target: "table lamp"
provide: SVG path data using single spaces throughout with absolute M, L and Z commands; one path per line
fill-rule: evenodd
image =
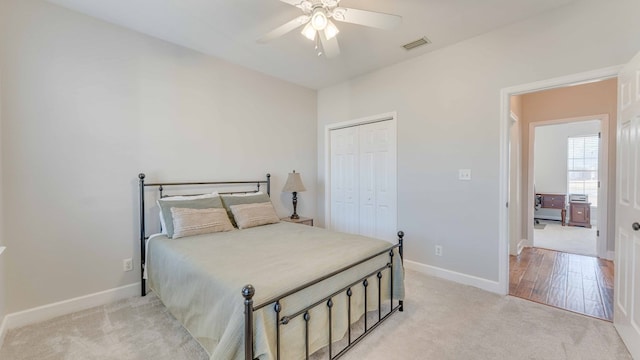
M 297 205 L 297 192 L 307 191 L 303 184 L 301 178 L 300 173 L 296 173 L 294 169 L 293 172 L 288 174 L 287 180 L 282 191 L 285 192 L 292 192 L 293 196 L 292 200 L 293 202 L 293 214 L 289 217 L 292 219 L 299 219 L 299 216 L 296 211 Z

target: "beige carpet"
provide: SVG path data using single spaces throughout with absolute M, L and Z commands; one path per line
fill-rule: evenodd
M 343 359 L 355 360 L 368 359 L 570 359 L 582 360 L 631 359 L 611 323 L 583 316 L 512 297 L 503 297 L 474 288 L 407 271 L 407 292 L 406 311 L 393 316 L 347 354 Z M 74 360 L 111 359 L 207 359 L 206 354 L 182 327 L 169 314 L 154 295 L 143 298 L 135 298 L 54 319 L 43 323 L 9 331 L 0 354 L 2 360 L 35 359 L 49 360 L 56 359 Z

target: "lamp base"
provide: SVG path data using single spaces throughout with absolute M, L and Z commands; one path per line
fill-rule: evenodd
M 299 219 L 299 215 L 298 215 L 296 210 L 297 206 L 297 192 L 293 192 L 292 194 L 293 210 L 293 214 L 289 217 L 292 219 Z

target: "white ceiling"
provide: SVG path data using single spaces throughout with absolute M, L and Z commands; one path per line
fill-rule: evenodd
M 404 17 L 402 25 L 395 30 L 381 30 L 344 23 L 336 23 L 341 31 L 338 36 L 342 53 L 336 58 L 330 59 L 316 56 L 313 42 L 306 39 L 296 30 L 267 44 L 258 44 L 255 39 L 301 14 L 300 10 L 278 0 L 47 0 L 52 3 L 174 43 L 310 88 L 319 89 L 481 34 L 569 3 L 574 0 L 342 0 L 341 6 L 394 14 Z M 433 43 L 408 52 L 400 46 L 426 35 Z

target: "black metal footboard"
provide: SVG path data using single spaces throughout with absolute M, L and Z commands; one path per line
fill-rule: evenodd
M 403 259 L 403 244 L 404 232 L 398 231 L 398 243 L 378 253 L 293 289 L 255 306 L 253 300 L 256 291 L 252 285 L 247 285 L 241 290 L 244 298 L 245 314 L 245 332 L 244 336 L 245 360 L 254 360 L 254 312 L 270 305 L 274 306 L 275 315 L 276 345 L 276 359 L 280 360 L 281 346 L 281 340 L 280 336 L 281 328 L 297 317 L 302 316 L 305 323 L 305 358 L 309 359 L 310 353 L 309 346 L 309 322 L 311 321 L 310 310 L 318 306 L 326 306 L 328 313 L 328 356 L 330 360 L 338 359 L 396 311 L 403 311 L 403 301 L 399 300 L 394 307 L 393 288 L 393 273 L 394 249 L 398 248 L 401 263 Z M 385 265 L 329 295 L 318 300 L 304 308 L 288 315 L 280 315 L 283 311 L 281 301 L 285 298 L 325 280 L 373 259 L 385 253 L 389 253 L 389 262 Z M 341 294 L 347 294 L 347 345 L 337 353 L 333 355 L 332 338 L 333 320 L 332 316 L 333 298 Z M 364 332 L 353 339 L 351 327 L 351 301 L 353 294 L 352 289 L 356 286 L 363 286 L 364 301 Z M 377 297 L 378 301 L 378 321 L 369 327 L 367 316 L 367 307 L 369 279 L 375 276 L 378 283 Z M 388 269 L 389 276 L 389 310 L 386 314 L 382 315 L 382 292 L 381 288 L 383 272 Z

